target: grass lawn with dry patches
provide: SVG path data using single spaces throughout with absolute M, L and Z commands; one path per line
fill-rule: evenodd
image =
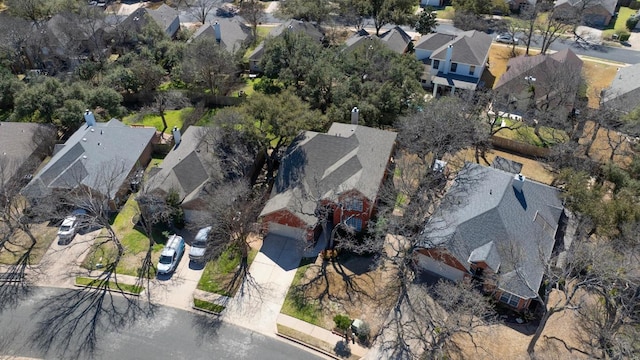
M 15 265 L 19 258 L 24 255 L 27 251 L 30 251 L 29 258 L 29 263 L 33 265 L 39 263 L 53 241 L 56 239 L 58 227 L 54 226 L 48 226 L 47 222 L 30 225 L 32 233 L 36 239 L 35 245 L 31 249 L 31 239 L 23 232 L 19 230 L 5 246 L 0 253 L 0 264 Z
M 611 160 L 621 167 L 625 167 L 631 164 L 632 159 L 631 155 L 633 152 L 633 144 L 627 140 L 627 136 L 613 130 L 609 130 L 600 128 L 597 133 L 589 152 L 589 157 L 594 160 L 598 161 L 605 164 Z M 595 128 L 595 123 L 591 121 L 587 121 L 580 139 L 579 144 L 586 147 L 592 139 Z M 613 158 L 612 160 L 610 155 L 615 151 Z
M 336 261 L 326 261 L 319 257 L 312 263 L 302 264 L 296 275 L 287 295 L 281 312 L 332 331 L 335 326 L 333 317 L 338 314 L 346 315 L 353 319 L 357 318 L 367 322 L 370 326 L 372 335 L 377 333 L 384 321 L 396 298 L 391 292 L 383 290 L 393 281 L 391 267 L 384 269 L 378 268 L 371 270 L 372 258 L 347 254 L 340 254 Z
M 588 98 L 588 106 L 592 108 L 599 108 L 600 94 L 601 90 L 609 87 L 617 72 L 618 66 L 610 65 L 588 60 L 583 60 L 583 75 L 587 82 L 587 90 L 586 94 Z
M 116 273 L 134 276 L 138 276 L 139 269 L 148 249 L 149 241 L 146 235 L 134 227 L 135 219 L 139 213 L 135 199 L 136 194 L 132 194 L 113 221 L 112 226 L 116 234 L 125 248 L 124 254 L 117 266 Z M 112 241 L 101 241 L 106 235 L 106 230 L 103 229 L 89 253 L 83 261 L 82 266 L 90 270 L 94 270 L 103 266 L 113 260 L 116 255 L 116 248 Z M 163 247 L 163 243 L 157 243 L 153 245 L 151 257 L 152 259 L 152 264 L 156 264 L 159 259 L 160 253 Z M 154 239 L 160 242 L 164 242 L 167 238 L 161 234 L 154 234 Z M 147 274 L 153 276 L 156 274 Z
M 232 249 L 227 249 L 216 259 L 207 263 L 197 286 L 197 289 L 226 296 L 234 296 L 242 282 L 237 277 L 236 272 L 241 261 L 241 257 L 239 252 Z M 248 256 L 248 262 L 247 266 L 250 267 L 258 252 L 256 249 L 250 249 Z

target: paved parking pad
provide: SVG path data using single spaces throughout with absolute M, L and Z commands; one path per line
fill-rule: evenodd
M 275 336 L 277 318 L 302 256 L 302 250 L 299 245 L 299 240 L 269 235 L 264 239 L 262 248 L 254 260 L 249 271 L 252 278 L 230 301 L 224 313 L 224 319 L 228 321 L 262 333 Z

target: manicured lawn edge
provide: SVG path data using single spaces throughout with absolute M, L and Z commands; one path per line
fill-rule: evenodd
M 192 308 L 197 310 L 216 315 L 220 315 L 222 311 L 224 311 L 225 307 L 221 305 L 216 304 L 200 299 L 194 297 L 193 300 L 193 304 Z
M 108 283 L 111 290 L 118 292 L 120 292 L 131 295 L 138 296 L 144 291 L 144 287 L 133 285 L 116 283 L 109 281 Z M 86 277 L 82 277 L 78 276 L 75 280 L 75 286 L 82 287 L 96 287 L 92 284 L 97 280 L 95 279 Z
M 320 326 L 320 312 L 313 302 L 308 302 L 304 299 L 297 299 L 296 290 L 297 285 L 299 285 L 309 267 L 314 264 L 316 258 L 303 258 L 300 263 L 290 287 L 286 295 L 285 300 L 281 309 L 280 312 L 284 314 L 317 326 Z
M 230 291 L 227 291 L 226 276 L 232 274 L 235 270 L 237 266 L 236 261 L 240 262 L 240 258 L 228 259 L 227 256 L 228 252 L 224 251 L 219 258 L 211 261 L 206 264 L 202 275 L 197 285 L 197 289 L 199 290 L 224 296 L 233 297 L 240 285 L 239 282 L 236 287 Z M 247 266 L 249 269 L 258 252 L 254 248 L 249 251 L 247 262 Z
M 283 338 L 301 345 L 335 359 L 343 359 L 356 360 L 360 358 L 353 354 L 348 357 L 340 357 L 333 353 L 333 350 L 335 346 L 311 336 L 280 324 L 277 324 L 277 330 L 276 335 Z

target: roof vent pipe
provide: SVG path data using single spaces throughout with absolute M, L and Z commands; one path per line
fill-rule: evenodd
M 358 107 L 354 107 L 351 111 L 351 124 L 354 125 L 358 125 L 359 121 L 359 111 Z
M 515 190 L 521 193 L 522 191 L 523 185 L 525 181 L 525 176 L 524 176 L 521 174 L 516 174 L 513 179 L 512 183 Z
M 172 132 L 174 140 L 176 146 L 180 144 L 181 139 L 181 135 L 180 130 L 176 127 L 178 126 L 174 126 L 174 127 L 172 130 Z

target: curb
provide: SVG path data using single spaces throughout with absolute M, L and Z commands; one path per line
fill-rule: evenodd
M 276 332 L 277 336 L 305 347 L 320 353 L 337 360 L 344 360 L 344 358 L 338 356 L 316 347 L 299 340 L 283 334 Z
M 222 315 L 222 312 L 217 312 L 205 309 L 198 307 L 197 307 L 193 304 L 192 303 L 191 307 L 194 311 L 195 310 L 213 315 L 220 316 Z
M 109 289 L 111 288 L 107 289 L 111 292 L 114 292 L 118 294 L 125 294 L 138 297 L 144 292 L 144 290 L 140 293 L 138 293 L 138 294 L 122 290 L 114 289 Z M 87 285 L 83 285 L 75 283 L 74 284 L 75 287 L 86 288 L 96 288 L 98 287 Z

